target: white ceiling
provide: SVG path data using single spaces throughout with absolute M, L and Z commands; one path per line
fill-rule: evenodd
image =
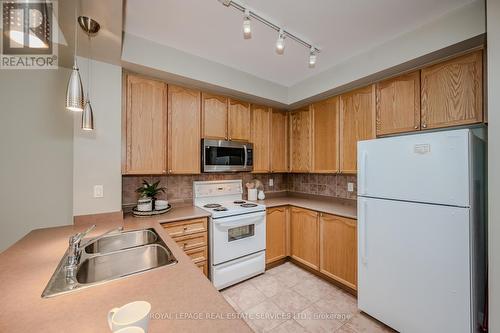
M 242 14 L 235 9 L 226 7 L 216 0 L 150 0 L 146 2 L 139 0 L 126 0 L 125 32 L 129 33 L 252 74 L 260 78 L 288 87 L 323 71 L 373 47 L 419 27 L 455 9 L 473 1 L 471 0 L 319 0 L 250 0 L 244 1 L 248 6 L 260 14 L 320 47 L 321 51 L 315 69 L 308 68 L 308 50 L 289 39 L 286 40 L 285 54 L 280 56 L 275 53 L 274 48 L 277 35 L 273 30 L 254 20 L 252 24 L 252 38 L 246 41 L 242 36 Z

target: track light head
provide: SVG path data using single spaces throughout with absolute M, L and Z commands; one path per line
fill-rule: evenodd
M 246 9 L 244 14 L 243 27 L 243 35 L 244 39 L 250 39 L 251 37 L 251 30 L 250 13 L 248 9 Z
M 309 66 L 310 68 L 314 68 L 316 63 L 317 58 L 316 49 L 312 46 L 311 45 L 309 56 Z
M 284 33 L 283 29 L 280 29 L 277 41 L 276 42 L 276 51 L 279 55 L 283 55 L 285 46 L 284 41 Z

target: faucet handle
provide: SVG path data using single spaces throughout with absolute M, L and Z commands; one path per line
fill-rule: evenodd
M 70 237 L 70 245 L 77 243 L 78 243 L 84 238 L 92 231 L 96 228 L 96 225 L 94 224 L 84 231 Z

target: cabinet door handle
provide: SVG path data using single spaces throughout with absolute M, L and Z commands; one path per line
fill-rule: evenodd
M 416 125 L 415 124 L 414 129 L 418 129 L 418 125 Z
M 427 128 L 427 125 L 425 124 L 422 125 L 423 128 Z
M 188 230 L 188 228 L 189 227 L 185 226 L 183 228 L 184 231 Z

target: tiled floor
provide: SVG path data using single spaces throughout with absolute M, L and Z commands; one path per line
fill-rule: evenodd
M 282 332 L 287 333 L 298 332 L 376 333 L 393 331 L 358 311 L 356 299 L 351 295 L 291 263 L 288 262 L 284 264 L 267 271 L 263 274 L 222 291 L 223 296 L 242 316 L 255 332 Z

